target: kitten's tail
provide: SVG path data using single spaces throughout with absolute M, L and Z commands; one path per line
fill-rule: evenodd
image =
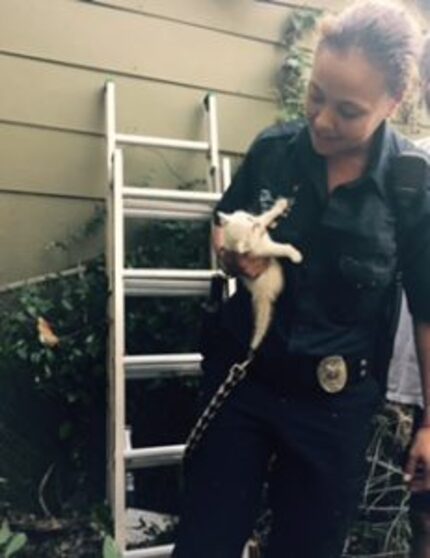
M 273 301 L 268 297 L 260 297 L 257 301 L 256 297 L 253 297 L 254 325 L 254 331 L 250 346 L 251 350 L 255 351 L 262 341 L 267 332 L 271 321 L 273 309 Z

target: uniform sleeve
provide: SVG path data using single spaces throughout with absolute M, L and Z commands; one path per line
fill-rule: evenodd
M 418 194 L 417 198 L 409 209 L 407 219 L 404 225 L 401 240 L 402 244 L 400 254 L 401 259 L 404 285 L 410 310 L 415 320 L 419 321 L 430 322 L 430 182 L 428 179 L 426 187 Z
M 252 187 L 253 182 L 252 177 L 254 171 L 255 149 L 255 144 L 253 144 L 247 153 L 239 168 L 234 176 L 230 185 L 214 209 L 214 220 L 215 224 L 219 225 L 219 219 L 217 215 L 218 211 L 230 213 L 240 209 L 249 210 L 251 206 L 251 201 L 253 196 Z

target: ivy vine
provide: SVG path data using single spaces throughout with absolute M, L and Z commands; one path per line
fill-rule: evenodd
M 310 49 L 303 45 L 303 41 L 315 27 L 317 21 L 321 13 L 314 10 L 299 9 L 292 12 L 287 19 L 283 29 L 281 42 L 285 52 L 284 58 L 276 78 L 276 84 L 282 108 L 282 117 L 288 120 L 299 118 L 304 116 L 304 101 L 306 89 L 306 75 L 311 66 L 312 57 L 312 53 Z

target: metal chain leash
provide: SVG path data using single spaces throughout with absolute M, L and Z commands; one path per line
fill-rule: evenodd
M 214 395 L 196 423 L 187 439 L 184 454 L 184 459 L 188 459 L 191 455 L 203 436 L 208 427 L 216 415 L 218 411 L 233 390 L 245 377 L 248 371 L 248 368 L 254 357 L 254 353 L 251 352 L 246 360 L 240 363 L 233 364 L 230 369 L 227 376 Z

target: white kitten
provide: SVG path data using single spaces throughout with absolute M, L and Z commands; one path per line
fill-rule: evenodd
M 285 199 L 278 199 L 270 210 L 258 216 L 252 215 L 244 211 L 237 211 L 231 214 L 219 213 L 220 220 L 224 233 L 224 249 L 242 254 L 246 253 L 253 256 L 270 257 L 270 263 L 266 270 L 255 279 L 241 277 L 242 281 L 251 294 L 254 314 L 254 331 L 250 346 L 253 351 L 258 347 L 267 332 L 273 312 L 273 305 L 283 288 L 283 274 L 281 266 L 275 258 L 280 257 L 286 257 L 295 263 L 300 263 L 302 259 L 302 254 L 290 244 L 284 244 L 273 242 L 267 231 L 269 226 L 273 226 L 276 219 L 287 210 L 289 202 Z

